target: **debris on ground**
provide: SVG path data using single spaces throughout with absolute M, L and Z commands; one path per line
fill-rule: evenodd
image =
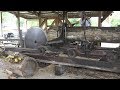
M 37 62 L 35 62 L 35 59 L 22 54 L 18 52 L 15 52 L 9 51 L 5 53 L 7 54 L 7 56 L 3 58 L 0 59 L 0 64 L 1 66 L 0 67 L 4 69 L 5 69 L 5 71 L 9 76 L 13 77 L 13 75 L 14 73 L 14 76 L 18 76 L 23 77 L 30 76 L 34 75 L 37 69 L 38 69 L 37 64 Z
M 7 61 L 11 63 L 21 63 L 23 59 L 24 59 L 22 55 L 21 56 L 19 52 L 15 52 L 14 54 L 13 52 L 11 56 L 10 54 L 6 57 L 5 61 Z

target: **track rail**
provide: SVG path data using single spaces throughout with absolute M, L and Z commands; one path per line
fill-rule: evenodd
M 99 61 L 87 59 L 71 58 L 65 57 L 54 56 L 56 57 L 50 56 L 43 56 L 39 54 L 36 54 L 24 53 L 25 55 L 35 58 L 37 62 L 49 63 L 54 64 L 64 65 L 68 66 L 79 67 L 88 68 L 92 69 L 101 70 L 113 72 L 120 73 L 120 63 L 116 63 L 118 62 L 115 63 L 111 62 Z
M 110 62 L 100 61 L 96 59 L 97 60 L 92 60 L 89 58 L 85 58 L 85 59 L 78 57 L 80 58 L 72 58 L 59 56 L 59 55 L 60 54 L 51 52 L 44 54 L 46 55 L 39 54 L 39 51 L 35 49 L 19 48 L 6 48 L 6 51 L 13 51 L 17 52 L 16 51 L 28 56 L 29 56 L 36 59 L 37 62 L 41 62 L 45 63 L 56 64 L 68 66 L 79 67 L 94 69 L 99 70 L 108 71 L 113 72 L 120 73 L 120 62 Z

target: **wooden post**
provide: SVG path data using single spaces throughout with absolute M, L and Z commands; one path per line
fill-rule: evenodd
M 99 12 L 98 24 L 98 28 L 101 28 L 102 26 L 101 18 L 102 16 L 102 11 Z M 101 46 L 101 42 L 97 42 L 97 45 L 100 46 Z
M 57 19 L 56 17 L 55 22 L 56 27 L 58 27 L 59 23 L 58 18 Z
M 42 21 L 41 16 L 41 10 L 38 15 L 39 21 L 39 27 L 41 27 L 41 24 L 42 23 L 41 19 Z
M 26 20 L 26 31 L 27 29 L 27 18 Z
M 2 10 L 1 13 L 1 32 L 0 30 L 1 36 L 3 36 L 2 25 L 2 21 L 3 23 L 2 18 Z
M 58 18 L 59 24 L 60 27 L 62 24 L 62 22 L 60 18 Z
M 63 23 L 67 23 L 67 12 L 65 11 L 63 11 Z
M 65 23 L 67 23 L 67 18 L 68 20 L 67 15 L 67 10 L 65 13 Z
M 47 30 L 47 20 L 46 18 L 45 25 L 45 30 Z
M 18 26 L 19 35 L 20 39 L 20 43 L 21 47 L 25 46 L 23 44 L 22 36 L 22 33 L 20 29 L 20 14 L 18 10 L 17 14 Z
M 102 25 L 101 20 L 102 15 L 102 11 L 99 12 L 98 23 L 98 27 L 99 29 Z

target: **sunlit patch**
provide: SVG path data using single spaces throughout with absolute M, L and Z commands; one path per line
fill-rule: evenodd
M 102 42 L 101 45 L 101 47 L 112 48 L 116 48 L 120 46 L 120 43 L 106 43 Z

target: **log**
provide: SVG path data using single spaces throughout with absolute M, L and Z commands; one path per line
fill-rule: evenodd
M 89 41 L 95 41 L 108 42 L 116 42 L 116 43 L 120 42 L 120 32 L 110 32 L 106 30 L 104 31 L 100 29 L 95 29 L 97 30 L 88 29 L 90 30 L 86 30 L 86 39 Z M 83 30 L 79 32 L 67 32 L 67 39 L 83 40 L 84 40 L 84 31 Z
M 35 60 L 35 59 L 21 54 L 19 55 L 23 57 L 23 58 L 22 62 L 18 63 L 12 63 L 5 60 L 7 58 L 5 58 L 0 61 L 3 69 L 7 70 L 7 73 L 9 73 L 9 71 L 11 75 L 12 73 L 22 77 L 27 77 L 32 76 L 37 72 L 39 68 L 38 69 L 38 64 Z

